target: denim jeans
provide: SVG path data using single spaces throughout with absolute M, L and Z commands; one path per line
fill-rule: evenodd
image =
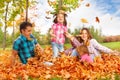
M 78 56 L 78 51 L 77 53 L 76 49 L 73 49 L 73 50 L 70 56 L 74 57 L 72 56 Z
M 72 58 L 73 56 L 77 56 L 80 57 L 77 51 L 75 50 L 77 49 L 74 49 L 71 54 Z M 95 56 L 96 58 L 95 54 L 90 54 L 91 59 L 94 60 Z M 102 57 L 100 56 L 102 55 L 98 54 L 99 57 Z
M 63 44 L 58 44 L 54 42 L 50 43 L 52 44 L 53 54 L 53 56 L 54 58 L 59 56 L 59 52 L 63 52 L 64 50 Z

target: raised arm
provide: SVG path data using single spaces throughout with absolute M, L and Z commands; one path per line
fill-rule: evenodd
M 94 39 L 92 39 L 91 42 L 95 48 L 96 49 L 106 53 L 112 53 L 114 52 L 110 49 L 104 46 L 103 46 L 100 44 Z
M 83 44 L 79 42 L 75 37 L 70 34 L 71 33 L 66 32 L 66 37 L 70 39 L 72 43 L 75 47 L 80 46 Z

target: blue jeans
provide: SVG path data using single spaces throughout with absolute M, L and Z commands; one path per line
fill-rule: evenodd
M 53 56 L 54 58 L 59 56 L 59 52 L 63 52 L 64 50 L 63 44 L 58 44 L 54 42 L 50 43 L 52 44 L 53 54 Z
M 74 57 L 72 56 L 78 56 L 78 51 L 77 53 L 76 49 L 73 49 L 73 50 L 70 56 Z
M 77 49 L 74 49 L 71 54 L 72 58 L 73 56 L 77 56 L 80 57 L 77 51 L 75 50 Z M 95 54 L 90 54 L 91 59 L 94 60 L 95 56 L 96 58 Z M 97 55 L 101 57 L 101 55 L 99 54 Z

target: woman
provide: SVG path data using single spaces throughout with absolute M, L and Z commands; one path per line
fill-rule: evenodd
M 111 53 L 115 52 L 110 49 L 104 46 L 103 46 L 100 44 L 94 39 L 92 37 L 88 29 L 86 28 L 82 28 L 80 32 L 80 35 L 79 35 L 81 38 L 81 42 L 80 42 L 74 37 L 68 33 L 66 33 L 67 37 L 71 40 L 73 44 L 77 47 L 77 46 L 86 45 L 89 51 L 90 55 L 90 56 L 93 60 L 95 58 L 93 57 L 100 56 L 100 52 Z M 74 49 L 72 52 L 71 56 L 77 56 L 78 54 L 76 50 Z

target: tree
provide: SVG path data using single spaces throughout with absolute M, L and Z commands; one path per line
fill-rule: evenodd
M 1 19 L 3 19 L 5 25 L 4 28 L 4 34 L 3 45 L 3 49 L 5 49 L 6 45 L 6 30 L 8 26 L 13 26 L 13 36 L 14 34 L 14 28 L 16 23 L 15 20 L 16 16 L 19 15 L 19 14 L 24 12 L 26 8 L 26 6 L 24 5 L 28 4 L 28 2 L 27 4 L 25 0 L 0 0 L 0 8 L 1 6 L 0 11 L 0 15 Z M 30 0 L 29 3 L 29 4 L 34 4 L 36 1 L 34 0 Z M 5 16 L 2 15 L 6 14 L 5 15 Z M 13 39 L 14 41 L 14 36 Z M 28 7 L 27 8 L 28 10 Z
M 53 14 L 54 13 L 60 11 L 58 10 L 63 10 L 67 12 L 70 12 L 75 9 L 79 7 L 80 3 L 79 4 L 79 0 L 63 0 L 65 1 L 61 0 L 53 0 L 55 1 L 51 0 L 53 1 L 49 0 L 48 1 L 48 3 L 54 10 Z
M 4 34 L 0 26 L 0 44 L 2 44 L 2 42 Z M 3 46 L 1 45 L 0 45 L 1 48 Z
M 5 17 L 4 24 L 5 22 L 4 33 L 3 46 L 3 50 L 5 50 L 6 44 L 6 34 L 7 22 L 8 11 L 10 0 L 9 0 L 4 3 L 6 3 L 5 10 Z
M 103 42 L 103 37 L 101 31 L 101 29 L 95 29 L 94 26 L 92 26 L 89 28 L 91 35 L 92 33 L 93 38 L 94 38 L 99 42 Z

